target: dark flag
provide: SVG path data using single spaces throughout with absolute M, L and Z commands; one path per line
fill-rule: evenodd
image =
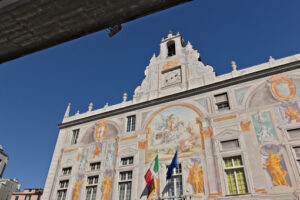
M 167 172 L 166 177 L 167 180 L 171 178 L 172 174 L 174 168 L 178 168 L 178 161 L 177 154 L 177 150 L 176 150 L 175 154 L 169 167 L 168 168 Z

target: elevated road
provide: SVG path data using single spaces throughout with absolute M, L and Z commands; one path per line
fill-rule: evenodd
M 144 16 L 187 2 L 192 0 L 0 0 L 0 63 L 8 61 L 40 50 L 98 31 L 112 27 L 116 27 L 111 32 L 116 32 L 120 27 L 119 25 Z

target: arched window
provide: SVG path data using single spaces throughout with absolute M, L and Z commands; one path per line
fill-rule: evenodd
M 175 46 L 175 42 L 172 40 L 168 42 L 167 45 L 168 51 L 168 55 L 169 57 L 175 55 L 176 53 Z

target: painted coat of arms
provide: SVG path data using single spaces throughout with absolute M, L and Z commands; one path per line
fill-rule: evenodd
M 278 99 L 284 101 L 289 101 L 295 94 L 295 87 L 293 83 L 286 73 L 282 73 L 284 74 L 280 74 L 272 76 L 269 80 L 269 81 L 271 84 L 271 88 L 273 96 Z
M 102 120 L 97 121 L 95 126 L 94 135 L 94 139 L 99 142 L 102 140 L 105 135 L 107 127 L 107 121 L 106 119 L 102 119 Z

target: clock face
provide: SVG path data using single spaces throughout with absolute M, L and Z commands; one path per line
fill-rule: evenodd
M 163 73 L 163 78 L 164 86 L 172 85 L 176 83 L 180 83 L 181 81 L 181 69 L 179 68 L 175 69 L 174 70 Z

